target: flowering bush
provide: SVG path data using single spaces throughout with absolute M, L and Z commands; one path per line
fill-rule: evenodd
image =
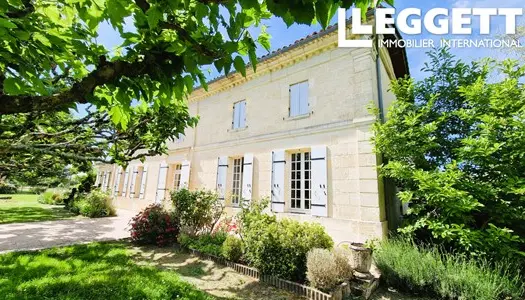
M 165 210 L 159 205 L 150 205 L 130 220 L 131 229 L 130 229 L 132 241 L 143 244 L 154 244 L 158 246 L 164 246 L 175 242 L 179 233 L 179 223 L 173 214 L 171 214 Z
M 216 224 L 223 214 L 224 208 L 218 196 L 215 192 L 203 190 L 197 191 L 190 191 L 186 189 L 176 191 L 172 192 L 171 197 L 173 204 L 175 215 L 180 222 L 183 231 L 191 235 L 195 235 L 203 233 L 211 233 Z
M 217 223 L 212 232 L 212 233 L 223 232 L 227 233 L 231 235 L 238 235 L 239 233 L 239 225 L 237 219 L 234 217 L 225 217 Z

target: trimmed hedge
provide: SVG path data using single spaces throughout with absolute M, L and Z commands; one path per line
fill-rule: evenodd
M 333 242 L 322 226 L 316 223 L 301 222 L 289 219 L 285 219 L 277 221 L 275 217 L 265 216 L 258 222 L 252 222 L 250 226 L 244 229 L 243 233 L 243 237 L 245 244 L 245 255 L 248 262 L 263 273 L 276 276 L 280 278 L 297 282 L 305 282 L 307 269 L 306 264 L 306 256 L 309 251 L 315 248 L 330 249 L 333 247 Z
M 222 257 L 222 246 L 227 238 L 227 234 L 223 232 L 212 233 L 214 234 L 207 233 L 195 236 L 190 235 L 181 233 L 178 239 L 179 244 L 184 247 L 193 249 L 205 254 L 214 255 L 212 256 Z

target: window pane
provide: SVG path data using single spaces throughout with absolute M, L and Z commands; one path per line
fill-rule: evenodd
M 242 170 L 243 159 L 237 158 L 238 159 L 234 159 L 233 170 L 232 194 L 232 204 L 234 205 L 238 205 L 242 196 Z

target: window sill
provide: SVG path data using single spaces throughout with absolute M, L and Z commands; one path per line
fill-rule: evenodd
M 283 118 L 283 120 L 287 121 L 291 121 L 304 119 L 309 118 L 312 114 L 312 112 L 306 114 L 295 116 L 291 116 Z
M 241 207 L 240 205 L 236 204 L 230 204 L 228 205 L 223 206 L 226 208 L 240 209 Z
M 290 210 L 284 213 L 286 213 L 300 215 L 310 215 L 311 213 L 311 211 L 309 210 L 292 210 L 294 209 Z
M 246 126 L 242 128 L 232 129 L 228 129 L 228 132 L 233 133 L 241 132 L 247 130 L 248 128 L 248 126 Z

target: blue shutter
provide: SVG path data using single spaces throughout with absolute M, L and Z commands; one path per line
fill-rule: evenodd
M 226 156 L 222 156 L 218 158 L 217 177 L 217 181 L 216 188 L 218 195 L 219 199 L 223 201 L 225 200 L 226 192 L 226 182 L 228 163 L 228 157 Z
M 285 150 L 277 150 L 272 152 L 272 165 L 271 198 L 271 208 L 273 212 L 285 212 L 285 196 L 284 192 L 285 184 Z
M 239 111 L 240 109 L 239 118 L 239 128 L 245 128 L 246 126 L 246 101 L 241 101 L 239 104 Z
M 234 110 L 233 115 L 233 121 L 232 128 L 235 129 L 239 128 L 240 124 L 239 123 L 239 116 L 240 114 L 239 103 L 235 103 L 233 109 Z
M 300 93 L 299 86 L 296 84 L 290 86 L 290 117 L 298 116 L 300 113 L 300 106 L 299 102 L 300 98 Z
M 304 115 L 309 113 L 308 90 L 309 86 L 307 81 L 298 84 L 299 92 L 300 96 L 299 97 L 299 115 Z
M 145 197 L 146 186 L 147 180 L 147 171 L 148 167 L 146 166 L 144 166 L 141 177 L 141 181 L 140 194 L 140 199 L 144 199 Z
M 311 181 L 312 188 L 311 213 L 313 216 L 328 217 L 328 197 L 327 168 L 327 146 L 317 146 L 311 148 Z

